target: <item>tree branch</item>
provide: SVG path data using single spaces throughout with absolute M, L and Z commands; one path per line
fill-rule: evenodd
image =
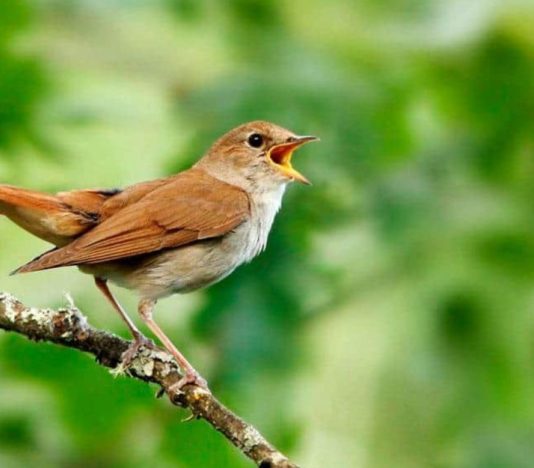
M 218 401 L 209 391 L 193 385 L 186 385 L 180 393 L 171 388 L 181 377 L 179 370 L 170 354 L 160 348 L 154 349 L 142 348 L 127 372 L 128 376 L 144 381 L 158 384 L 174 405 L 190 409 L 195 417 L 204 419 L 223 435 L 244 454 L 255 462 L 262 468 L 297 468 L 297 465 L 291 462 L 262 436 L 259 431 L 233 413 Z M 86 352 L 95 356 L 99 364 L 114 369 L 119 365 L 122 353 L 127 349 L 131 342 L 105 331 L 95 329 L 72 303 L 67 307 L 56 310 L 27 307 L 9 293 L 0 293 L 0 328 L 21 334 L 35 341 L 47 341 Z

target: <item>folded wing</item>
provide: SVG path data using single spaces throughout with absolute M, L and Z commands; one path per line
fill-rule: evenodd
M 225 183 L 208 175 L 199 169 L 191 169 L 171 178 L 139 199 L 116 211 L 112 212 L 95 227 L 64 247 L 48 252 L 20 268 L 17 272 L 27 272 L 72 265 L 91 264 L 118 260 L 185 245 L 203 239 L 219 237 L 229 232 L 247 219 L 249 215 L 249 202 L 247 194 L 237 187 Z

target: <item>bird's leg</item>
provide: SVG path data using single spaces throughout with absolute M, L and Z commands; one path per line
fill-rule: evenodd
M 207 383 L 181 353 L 153 319 L 153 311 L 156 301 L 144 299 L 140 301 L 138 310 L 141 317 L 146 324 L 150 329 L 158 338 L 167 350 L 167 351 L 173 355 L 183 373 L 183 377 L 175 384 L 171 388 L 171 390 L 181 390 L 186 384 L 193 384 L 208 389 Z
M 121 356 L 121 365 L 120 363 L 121 370 L 128 368 L 137 354 L 140 348 L 143 346 L 150 348 L 154 348 L 155 346 L 153 342 L 142 334 L 128 315 L 112 294 L 107 284 L 107 280 L 101 278 L 95 277 L 95 283 L 98 288 L 108 300 L 127 325 L 134 338 L 134 342 L 129 347 Z

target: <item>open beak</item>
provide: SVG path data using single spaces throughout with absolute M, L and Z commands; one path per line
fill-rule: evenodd
M 274 146 L 269 150 L 267 155 L 270 162 L 287 177 L 293 180 L 295 180 L 304 184 L 311 185 L 311 182 L 302 174 L 292 167 L 291 162 L 293 152 L 298 148 L 306 143 L 314 141 L 319 141 L 319 138 L 314 136 L 297 136 L 284 143 Z

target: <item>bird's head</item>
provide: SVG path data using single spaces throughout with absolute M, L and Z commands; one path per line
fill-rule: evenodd
M 294 151 L 305 143 L 319 140 L 313 136 L 299 136 L 288 130 L 274 124 L 263 121 L 254 121 L 242 125 L 228 132 L 215 142 L 208 152 L 197 164 L 213 176 L 246 189 L 266 189 L 270 187 L 284 185 L 292 181 L 296 181 L 306 184 L 310 184 L 309 180 L 292 166 L 291 162 Z

